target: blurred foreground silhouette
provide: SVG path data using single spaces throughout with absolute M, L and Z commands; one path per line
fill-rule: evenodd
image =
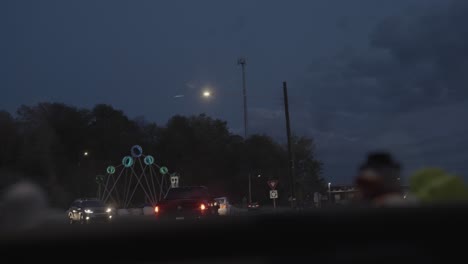
M 425 168 L 427 169 L 422 169 L 413 174 L 410 179 L 410 190 L 412 195 L 423 202 L 459 202 L 468 200 L 468 189 L 460 176 L 452 175 L 441 169 L 437 168 Z
M 49 208 L 45 192 L 37 185 L 27 182 L 21 182 L 13 185 L 6 190 L 0 201 L 0 230 L 6 231 L 22 230 L 32 228 L 45 222 L 46 220 L 59 215 L 57 212 Z

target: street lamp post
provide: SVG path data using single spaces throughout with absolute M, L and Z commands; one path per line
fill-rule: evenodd
M 78 167 L 81 167 L 81 161 L 85 159 L 85 158 L 89 156 L 89 152 L 88 151 L 84 151 L 82 155 L 83 156 L 79 158 L 78 163 Z
M 89 157 L 90 153 L 86 150 L 82 152 L 82 156 L 79 156 L 78 163 L 78 173 L 81 173 L 85 170 L 82 167 L 82 161 L 83 161 Z M 81 185 L 79 181 L 78 183 L 78 191 L 82 196 L 81 189 Z
M 253 203 L 252 202 L 251 187 L 251 175 L 249 172 L 248 176 L 248 180 L 249 180 L 248 184 L 248 188 L 249 204 Z
M 241 65 L 242 69 L 242 85 L 243 97 L 244 125 L 244 139 L 247 139 L 247 133 L 248 135 L 247 128 L 248 121 L 247 108 L 247 102 L 246 83 L 245 72 L 246 60 L 244 57 L 240 57 L 237 62 L 238 65 Z M 249 204 L 253 203 L 252 202 L 251 187 L 251 175 L 249 172 L 248 176 L 249 184 Z
M 251 177 L 251 173 L 249 173 L 248 176 L 248 180 L 249 180 L 248 184 L 248 188 L 249 204 L 253 203 L 252 202 L 252 188 Z M 258 173 L 257 178 L 260 178 L 261 176 L 261 174 L 259 174 Z
M 328 185 L 328 198 L 330 204 L 331 202 L 331 182 L 329 182 Z

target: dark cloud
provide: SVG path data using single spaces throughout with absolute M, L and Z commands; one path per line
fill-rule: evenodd
M 366 69 L 361 74 L 376 78 L 378 85 L 385 89 L 382 95 L 386 98 L 395 99 L 396 106 L 406 109 L 411 109 L 420 105 L 429 106 L 435 104 L 457 101 L 461 98 L 466 98 L 468 91 L 465 87 L 468 83 L 466 72 L 468 64 L 468 30 L 466 26 L 468 22 L 468 1 L 452 1 L 444 6 L 438 5 L 423 12 L 415 12 L 399 17 L 388 18 L 379 25 L 372 34 L 370 40 L 371 47 L 387 54 L 387 61 L 381 63 L 355 62 Z
M 377 110 L 381 112 L 409 111 L 422 107 L 428 107 L 466 99 L 468 92 L 465 88 L 468 84 L 468 76 L 466 72 L 468 65 L 468 28 L 463 25 L 468 25 L 468 1 L 452 1 L 445 4 L 433 5 L 399 16 L 393 16 L 385 19 L 375 27 L 369 37 L 369 49 L 364 51 L 348 52 L 316 64 L 310 69 L 313 74 L 311 78 L 314 88 L 321 87 L 320 93 L 326 90 L 325 97 L 329 94 L 334 96 L 341 95 L 335 102 L 339 102 L 340 108 L 351 111 L 373 111 Z M 329 104 L 330 100 L 323 100 L 324 104 Z
M 468 1 L 446 1 L 419 7 L 403 14 L 386 18 L 376 25 L 370 34 L 367 49 L 348 50 L 333 57 L 323 58 L 309 68 L 310 77 L 308 81 L 311 106 L 308 110 L 313 113 L 303 129 L 317 138 L 320 153 L 325 161 L 326 175 L 338 181 L 351 181 L 349 170 L 354 170 L 352 158 L 374 149 L 386 149 L 395 153 L 405 165 L 408 173 L 421 166 L 441 166 L 456 172 L 463 173 L 468 168 L 460 162 L 465 152 L 457 150 L 460 146 L 468 147 L 468 141 L 464 135 L 464 131 L 468 131 L 468 126 L 462 123 L 459 117 L 468 115 L 468 76 L 465 72 L 468 68 L 468 24 Z

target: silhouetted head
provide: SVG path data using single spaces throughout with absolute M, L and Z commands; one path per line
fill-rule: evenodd
M 27 182 L 20 182 L 9 187 L 0 199 L 0 211 L 9 213 L 0 214 L 0 229 L 10 230 L 17 229 L 28 228 L 38 224 L 48 209 L 47 200 L 46 195 L 40 187 L 34 184 Z
M 356 185 L 361 192 L 363 200 L 373 200 L 383 195 L 401 193 L 400 174 L 401 168 L 399 163 L 395 161 L 389 153 L 381 152 L 375 152 L 368 155 L 367 159 L 359 168 L 359 173 L 356 179 Z

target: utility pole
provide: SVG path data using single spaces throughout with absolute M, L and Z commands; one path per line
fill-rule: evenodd
M 294 207 L 295 197 L 295 190 L 294 161 L 292 149 L 291 134 L 290 126 L 289 109 L 288 101 L 287 84 L 288 83 L 284 82 L 283 83 L 284 104 L 285 108 L 286 128 L 287 136 L 288 152 L 289 166 L 290 182 L 291 202 L 291 206 Z
M 238 59 L 238 65 L 241 65 L 242 69 L 242 77 L 243 93 L 243 97 L 244 117 L 244 134 L 245 140 L 247 137 L 247 133 L 248 135 L 247 128 L 248 123 L 247 104 L 247 99 L 246 84 L 245 69 L 246 63 L 246 59 L 243 57 L 242 57 Z
M 248 188 L 249 204 L 252 204 L 252 198 L 251 183 L 251 175 L 249 172 L 248 177 L 249 183 Z

